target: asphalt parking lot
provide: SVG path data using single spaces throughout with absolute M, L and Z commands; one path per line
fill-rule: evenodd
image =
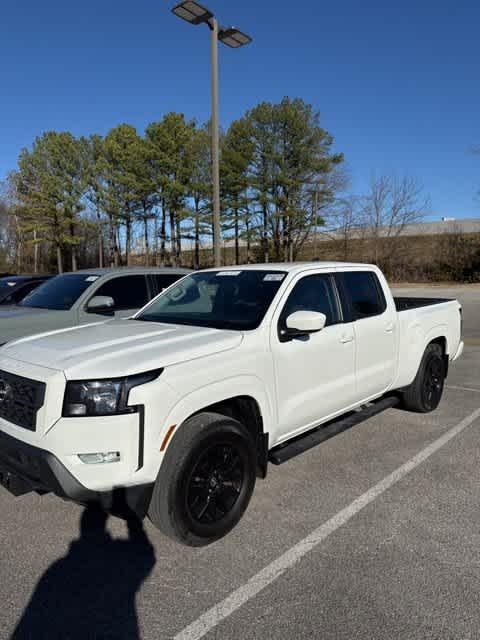
M 267 481 L 259 481 L 251 504 L 242 522 L 226 539 L 201 550 L 176 546 L 145 521 L 143 530 L 128 531 L 125 523 L 112 517 L 105 523 L 83 519 L 82 534 L 79 526 L 84 509 L 50 496 L 29 495 L 15 499 L 0 488 L 0 638 L 104 638 L 181 639 L 320 638 L 350 639 L 395 638 L 467 639 L 480 638 L 480 409 L 480 286 L 397 290 L 401 294 L 458 297 L 464 306 L 465 354 L 451 369 L 441 407 L 433 414 L 419 415 L 392 409 L 336 437 L 281 466 L 270 466 Z

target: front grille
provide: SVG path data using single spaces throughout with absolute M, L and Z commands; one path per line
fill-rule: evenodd
M 36 419 L 38 410 L 43 406 L 46 386 L 45 383 L 40 382 L 0 370 L 0 417 L 16 425 L 30 430 L 35 432 L 36 426 Z

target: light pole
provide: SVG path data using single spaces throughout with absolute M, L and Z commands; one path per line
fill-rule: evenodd
M 219 164 L 219 129 L 218 106 L 218 40 L 233 48 L 238 48 L 251 42 L 251 38 L 247 35 L 234 27 L 226 28 L 219 26 L 217 19 L 211 11 L 194 0 L 184 0 L 171 9 L 174 14 L 193 25 L 207 24 L 211 31 L 211 130 L 212 179 L 213 189 L 212 199 L 213 205 L 213 237 L 214 259 L 215 266 L 221 266 L 221 236 L 220 213 L 220 187 Z

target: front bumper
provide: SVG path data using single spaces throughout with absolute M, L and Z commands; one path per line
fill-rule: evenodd
M 15 495 L 21 495 L 33 491 L 40 494 L 53 493 L 62 498 L 82 504 L 96 503 L 109 512 L 125 517 L 132 515 L 145 517 L 150 500 L 153 484 L 144 484 L 126 487 L 116 487 L 110 491 L 94 491 L 87 488 L 78 481 L 59 460 L 55 455 L 50 452 L 23 442 L 5 433 L 0 431 L 0 484 Z

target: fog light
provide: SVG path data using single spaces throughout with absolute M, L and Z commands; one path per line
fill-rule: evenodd
M 117 462 L 120 461 L 120 452 L 96 452 L 98 453 L 78 454 L 78 456 L 83 463 L 88 464 L 96 464 Z

